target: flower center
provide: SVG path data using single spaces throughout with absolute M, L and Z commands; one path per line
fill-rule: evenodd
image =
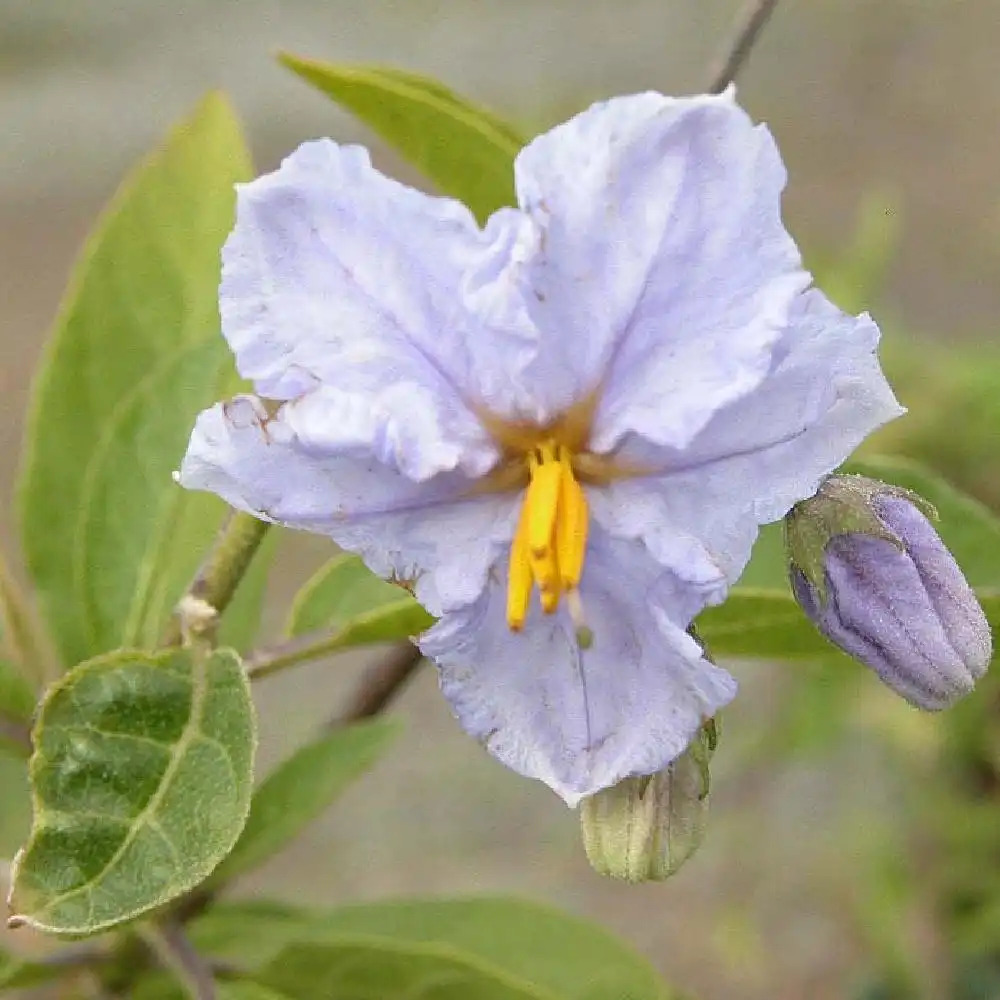
M 549 615 L 557 609 L 561 596 L 565 595 L 574 619 L 579 618 L 579 599 L 577 591 L 583 569 L 588 527 L 588 506 L 584 492 L 573 472 L 571 450 L 553 439 L 547 439 L 531 449 L 526 456 L 529 478 L 510 555 L 507 612 L 508 626 L 516 632 L 523 627 L 533 589 L 538 588 L 543 611 Z

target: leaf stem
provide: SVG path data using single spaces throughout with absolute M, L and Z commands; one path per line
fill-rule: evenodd
M 339 630 L 316 630 L 288 640 L 259 649 L 249 654 L 244 661 L 247 674 L 251 681 L 257 681 L 294 666 L 315 660 L 332 653 L 346 651 L 343 635 Z M 422 658 L 413 643 L 399 643 L 395 648 L 396 655 L 390 653 L 382 666 L 395 662 L 400 658 L 413 659 L 415 664 Z
M 221 615 L 229 604 L 271 524 L 243 512 L 231 513 L 221 529 L 205 560 L 178 604 L 161 641 L 162 646 L 180 645 L 185 636 L 186 627 L 191 624 L 192 609 L 210 610 L 216 616 Z
M 294 666 L 317 659 L 329 654 L 343 649 L 341 631 L 320 629 L 305 633 L 294 638 L 263 647 L 250 653 L 245 657 L 244 662 L 248 677 L 252 681 L 257 681 Z
M 706 87 L 706 93 L 717 94 L 723 92 L 730 83 L 734 81 L 748 57 L 760 34 L 777 4 L 777 0 L 747 0 L 734 22 L 732 33 L 726 44 L 712 62 Z

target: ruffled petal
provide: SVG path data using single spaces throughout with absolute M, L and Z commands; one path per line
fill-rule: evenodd
M 220 306 L 223 331 L 234 352 L 240 374 L 253 381 L 261 397 L 291 400 L 322 384 L 365 395 L 390 436 L 412 419 L 411 398 L 418 390 L 428 417 L 420 425 L 446 424 L 457 436 L 483 436 L 472 409 L 509 390 L 504 363 L 504 339 L 480 336 L 463 306 L 460 289 L 465 271 L 479 259 L 485 240 L 470 212 L 455 200 L 428 196 L 388 178 L 373 168 L 364 149 L 321 140 L 304 144 L 274 172 L 238 188 L 236 225 L 224 248 Z
M 872 431 L 903 413 L 882 373 L 876 352 L 880 332 L 867 315 L 855 317 L 842 313 L 814 288 L 800 296 L 774 354 L 771 371 L 755 391 L 720 411 L 685 450 L 663 448 L 633 436 L 621 447 L 621 460 L 659 471 L 655 475 L 618 481 L 593 496 L 594 516 L 615 533 L 641 538 L 665 565 L 674 566 L 679 537 L 692 543 L 733 582 L 744 569 L 760 525 L 782 518 L 794 503 L 814 494 L 822 478 L 837 468 Z
M 737 686 L 729 674 L 704 659 L 698 646 L 671 618 L 688 617 L 705 601 L 660 568 L 639 543 L 614 540 L 597 529 L 592 537 L 580 592 L 595 639 L 588 650 L 578 648 L 572 623 L 564 610 L 544 617 L 536 603 L 522 632 L 510 633 L 504 616 L 506 572 L 496 571 L 485 594 L 469 608 L 448 614 L 421 639 L 421 648 L 438 663 L 442 688 L 463 727 L 503 763 L 524 775 L 543 780 L 572 807 L 585 797 L 629 775 L 655 773 L 683 751 L 704 719 L 713 715 L 733 697 Z
M 753 389 L 768 371 L 771 349 L 781 332 L 794 297 L 808 282 L 795 246 L 780 221 L 780 195 L 787 176 L 768 130 L 751 122 L 729 94 L 680 99 L 649 93 L 602 102 L 533 141 L 518 156 L 515 167 L 521 216 L 509 218 L 491 264 L 483 264 L 471 305 L 491 327 L 543 333 L 520 377 L 549 416 L 600 388 L 593 448 L 608 451 L 633 430 L 661 443 L 683 448 L 719 408 Z
M 372 455 L 384 443 L 371 441 L 372 415 L 361 398 L 352 409 L 344 406 L 344 396 L 318 391 L 270 411 L 257 397 L 242 396 L 201 413 L 177 478 L 184 487 L 214 492 L 235 507 L 281 525 L 326 534 L 346 549 L 359 553 L 377 575 L 415 581 L 417 597 L 433 615 L 473 601 L 484 589 L 489 569 L 510 541 L 517 502 L 511 495 L 478 496 L 474 491 L 475 481 L 454 468 L 461 463 L 447 441 L 441 442 L 440 471 L 417 482 Z M 430 464 L 436 456 L 424 454 Z

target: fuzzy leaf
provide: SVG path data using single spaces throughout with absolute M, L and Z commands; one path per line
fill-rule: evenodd
M 250 802 L 255 725 L 248 685 L 238 656 L 222 649 L 203 659 L 177 648 L 157 655 L 122 650 L 83 664 L 68 673 L 45 697 L 34 733 L 36 751 L 29 764 L 35 812 L 32 833 L 15 866 L 10 906 L 14 921 L 55 933 L 87 934 L 107 928 L 164 903 L 201 882 L 233 846 L 245 822 Z

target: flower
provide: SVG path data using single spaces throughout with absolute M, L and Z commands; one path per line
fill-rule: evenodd
M 988 668 L 992 653 L 991 631 L 983 611 L 959 567 L 909 492 L 862 476 L 836 476 L 826 481 L 816 496 L 797 504 L 786 518 L 792 590 L 805 613 L 831 642 L 875 671 L 885 684 L 914 706 L 930 711 L 945 709 L 967 694 Z
M 735 680 L 705 659 L 685 628 L 700 609 L 721 599 L 746 564 L 759 524 L 779 519 L 877 426 L 900 412 L 875 358 L 878 330 L 867 316 L 847 317 L 814 289 L 779 215 L 785 171 L 767 128 L 751 122 L 729 93 L 680 99 L 648 93 L 601 102 L 528 144 L 514 164 L 518 207 L 500 208 L 481 230 L 464 205 L 407 188 L 372 169 L 365 150 L 324 140 L 304 144 L 274 172 L 238 189 L 237 224 L 224 249 L 220 302 L 223 332 L 257 394 L 217 405 L 199 417 L 178 477 L 185 487 L 215 492 L 234 506 L 275 522 L 328 535 L 382 576 L 413 580 L 416 597 L 440 621 L 419 639 L 462 725 L 507 766 L 548 783 L 569 805 L 627 776 L 657 773 L 683 752 L 702 724 L 735 695 Z

